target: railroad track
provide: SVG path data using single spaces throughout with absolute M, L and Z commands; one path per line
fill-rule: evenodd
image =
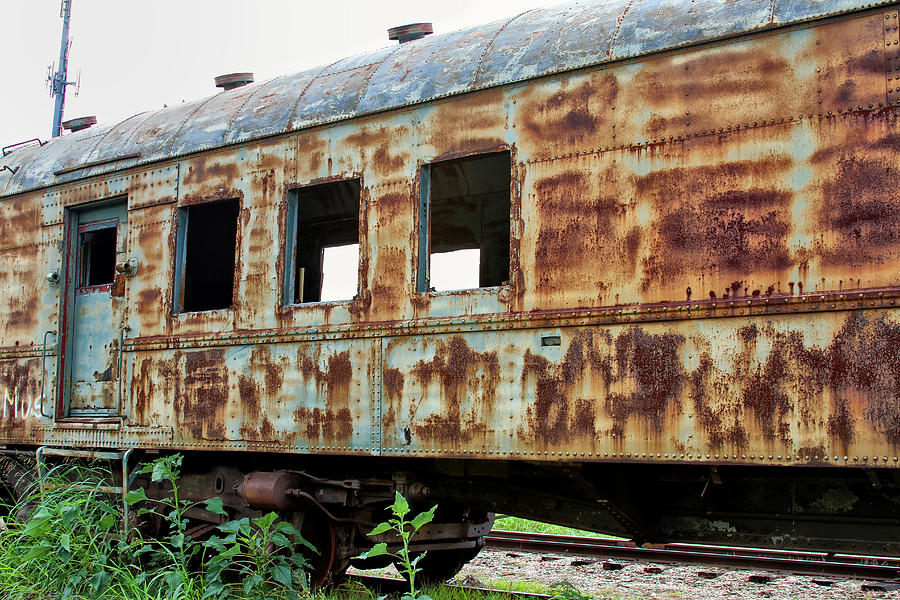
M 486 538 L 486 548 L 497 550 L 565 554 L 588 557 L 633 560 L 671 564 L 696 564 L 720 567 L 762 570 L 796 574 L 900 582 L 900 559 L 887 557 L 749 548 L 691 544 L 673 544 L 638 546 L 631 541 L 547 534 L 526 533 L 494 530 Z

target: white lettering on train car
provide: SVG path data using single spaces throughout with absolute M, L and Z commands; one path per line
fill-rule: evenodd
M 41 413 L 41 400 L 38 396 L 32 403 L 27 397 L 21 399 L 18 388 L 13 388 L 12 394 L 8 388 L 3 391 L 3 399 L 2 403 L 3 407 L 2 414 L 3 419 L 11 418 L 24 420 L 31 416 L 39 417 Z

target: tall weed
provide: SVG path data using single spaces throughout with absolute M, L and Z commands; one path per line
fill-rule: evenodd
M 232 520 L 218 526 L 222 534 L 204 542 L 190 537 L 186 512 L 197 504 L 179 498 L 178 478 L 182 460 L 180 455 L 162 457 L 138 469 L 154 481 L 170 483 L 172 493 L 163 500 L 148 499 L 142 487 L 128 493 L 127 501 L 136 506 L 136 516 L 155 514 L 163 520 L 164 530 L 158 539 L 145 539 L 136 531 L 126 540 L 117 531 L 122 518 L 121 501 L 106 491 L 110 479 L 96 468 L 58 467 L 48 474 L 43 491 L 21 501 L 29 505 L 31 517 L 21 525 L 7 518 L 0 530 L 0 592 L 5 600 L 104 600 L 109 599 L 182 600 L 266 598 L 271 600 L 313 598 L 306 585 L 305 560 L 293 550 L 299 545 L 310 547 L 295 529 L 272 512 L 261 517 Z M 206 509 L 227 516 L 219 497 L 202 503 Z M 11 507 L 7 514 L 16 514 L 17 507 Z
M 117 532 L 121 512 L 117 502 L 101 490 L 106 483 L 97 475 L 76 467 L 64 466 L 56 469 L 50 474 L 48 487 L 37 495 L 23 501 L 33 504 L 30 519 L 20 527 L 10 522 L 0 536 L 0 589 L 7 599 L 57 597 L 63 600 L 86 597 L 93 598 L 105 597 L 117 573 L 128 566 L 129 560 L 122 553 L 122 542 Z

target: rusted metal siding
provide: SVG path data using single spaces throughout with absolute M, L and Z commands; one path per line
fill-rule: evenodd
M 9 317 L 0 332 L 0 383 L 12 399 L 0 421 L 0 443 L 76 444 L 500 458 L 896 465 L 900 442 L 897 290 L 897 123 L 893 97 L 897 9 L 890 8 L 495 88 L 178 158 L 0 201 L 0 307 Z M 128 255 L 139 259 L 139 272 L 126 282 L 125 399 L 121 426 L 54 422 L 40 416 L 41 340 L 45 330 L 58 330 L 58 290 L 45 282 L 46 271 L 61 267 L 64 208 L 126 195 L 128 199 Z M 493 289 L 416 293 L 420 172 L 423 163 L 500 150 L 511 153 L 510 281 Z M 296 187 L 346 179 L 361 181 L 359 295 L 353 301 L 285 306 L 282 291 L 287 202 Z M 208 122 L 203 145 L 254 137 L 250 107 L 271 111 L 269 134 L 313 122 L 313 107 L 342 120 L 356 111 L 344 95 L 360 78 L 374 80 L 399 51 L 321 72 L 344 92 L 329 100 L 297 75 L 246 89 L 171 113 L 180 133 L 153 139 L 164 155 L 188 152 L 196 122 Z M 198 313 L 174 312 L 178 209 L 227 197 L 239 199 L 234 307 Z M 582 28 L 554 47 L 571 65 L 586 59 L 570 41 L 593 33 L 616 57 L 697 39 L 680 27 L 659 47 L 639 24 L 672 14 L 672 6 L 636 4 L 616 31 L 614 5 L 561 7 L 558 22 Z M 548 72 L 535 50 L 552 43 L 545 27 L 516 52 L 514 32 L 525 32 L 516 19 L 501 25 L 470 87 L 494 85 L 503 59 L 520 69 L 514 80 Z M 105 155 L 113 139 L 123 152 L 152 138 L 155 117 L 135 117 L 125 129 L 90 134 L 93 148 L 55 165 L 47 148 L 18 150 L 49 171 Z M 738 3 L 733 23 L 715 16 L 714 36 L 808 15 L 809 7 L 763 15 L 757 3 Z M 47 358 L 47 386 L 57 389 L 55 345 Z M 424 61 L 431 45 L 407 52 Z M 235 114 L 228 127 L 212 115 Z
M 895 464 L 896 448 L 900 440 L 896 366 L 897 312 L 866 310 L 774 318 L 686 319 L 671 323 L 626 322 L 608 327 L 579 327 L 395 338 L 386 344 L 384 379 L 384 451 L 399 454 L 582 459 L 715 460 L 774 463 Z M 560 336 L 559 346 L 541 345 L 547 336 Z
M 177 422 L 175 444 L 185 447 L 247 447 L 327 452 L 356 450 L 373 453 L 373 401 L 377 396 L 372 389 L 372 365 L 377 341 L 340 340 L 331 342 L 278 344 L 260 344 L 138 353 L 135 358 L 132 382 L 134 405 L 132 422 L 153 427 L 163 427 Z

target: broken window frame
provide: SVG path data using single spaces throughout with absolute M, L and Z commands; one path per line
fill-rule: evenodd
M 359 297 L 363 284 L 363 278 L 359 271 L 365 250 L 363 242 L 365 234 L 364 226 L 364 209 L 362 195 L 363 183 L 362 178 L 357 176 L 316 182 L 292 187 L 288 190 L 285 223 L 285 238 L 282 287 L 283 291 L 282 304 L 286 307 L 297 307 L 347 303 Z M 301 218 L 300 196 L 304 191 L 319 187 L 344 183 L 355 182 L 358 187 L 357 204 L 357 231 L 355 244 L 359 247 L 357 258 L 357 282 L 356 291 L 351 298 L 330 300 L 296 301 L 296 297 L 298 248 L 298 229 Z M 346 246 L 351 244 L 321 245 L 320 262 L 320 297 L 325 274 L 323 267 L 325 248 Z
M 418 241 L 416 283 L 416 291 L 421 294 L 431 294 L 476 293 L 480 291 L 497 291 L 512 280 L 513 260 L 511 249 L 507 261 L 507 279 L 503 282 L 493 285 L 437 291 L 431 288 L 431 240 L 432 168 L 443 164 L 468 160 L 475 160 L 492 156 L 506 155 L 508 159 L 510 184 L 509 191 L 508 240 L 511 246 L 513 238 L 512 214 L 514 201 L 512 187 L 514 179 L 512 151 L 507 147 L 464 155 L 423 164 L 419 167 L 418 232 Z M 483 243 L 479 250 L 483 249 Z
M 119 223 L 119 218 L 110 218 L 77 225 L 77 249 L 78 255 L 76 260 L 75 287 L 76 294 L 104 291 L 110 291 L 115 280 L 115 265 L 118 245 Z M 92 257 L 86 257 L 85 252 L 88 244 L 85 244 L 86 234 L 108 230 L 113 230 L 112 261 L 110 265 L 109 281 L 98 283 L 85 283 L 89 278 L 89 264 L 93 262 Z
M 179 206 L 176 210 L 176 244 L 173 295 L 173 314 L 194 314 L 204 312 L 227 311 L 234 310 L 234 297 L 237 292 L 239 277 L 238 269 L 240 264 L 239 256 L 240 248 L 240 216 L 242 208 L 242 198 L 238 195 L 231 195 L 220 198 L 208 199 Z M 232 292 L 230 304 L 226 307 L 195 310 L 185 310 L 184 306 L 187 262 L 188 258 L 187 246 L 190 223 L 189 215 L 192 209 L 227 202 L 235 202 L 237 209 L 236 213 L 233 257 L 234 267 L 232 275 Z

